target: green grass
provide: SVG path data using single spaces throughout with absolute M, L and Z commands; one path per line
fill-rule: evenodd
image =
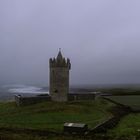
M 62 131 L 64 122 L 75 122 L 84 123 L 88 124 L 90 128 L 103 121 L 112 115 L 106 110 L 110 107 L 114 105 L 104 100 L 95 100 L 97 101 L 81 102 L 71 102 L 65 103 L 47 102 L 41 103 L 34 105 L 22 107 L 17 107 L 14 102 L 4 103 L 0 103 L 0 127 L 21 128 L 42 129 L 42 130 L 46 129 L 49 130 Z
M 136 107 L 136 109 L 140 109 L 140 96 L 139 95 L 135 95 L 131 96 L 133 95 L 129 95 L 127 96 L 109 96 L 108 98 L 113 100 L 119 103 L 130 106 L 135 109 Z
M 131 114 L 123 118 L 120 122 L 117 127 L 110 131 L 109 132 L 109 133 L 119 137 L 120 136 L 128 136 L 126 137 L 131 136 L 139 136 L 140 139 L 140 114 Z
M 103 99 L 99 99 L 95 101 L 81 102 L 70 102 L 66 103 L 46 102 L 37 104 L 29 106 L 21 107 L 17 107 L 15 103 L 14 102 L 4 103 L 0 103 L 0 127 L 17 128 L 27 128 L 43 130 L 47 130 L 62 131 L 64 122 L 74 122 L 87 123 L 91 129 L 93 127 L 97 124 L 103 121 L 112 115 L 107 111 L 110 107 L 114 106 L 115 105 Z M 110 136 L 110 140 L 130 139 L 134 136 L 140 137 L 140 133 L 136 130 L 140 129 L 140 114 L 130 114 L 122 119 L 115 129 L 109 130 L 106 136 Z M 25 140 L 23 139 L 30 140 L 76 140 L 85 139 L 83 138 L 74 137 L 58 136 L 59 137 L 53 136 L 42 136 L 31 134 L 14 132 L 10 131 L 4 130 L 0 132 L 0 139 L 5 140 L 3 139 L 10 140 Z M 100 139 L 97 136 L 96 140 Z
M 13 133 L 9 132 L 5 132 L 4 134 L 0 132 L 0 140 L 85 140 L 85 139 L 84 137 L 72 136 L 48 136 L 50 137 L 46 136 L 40 136 L 29 134 L 22 133 L 22 134 L 15 133 L 11 132 Z M 102 140 L 100 139 L 94 139 L 97 140 Z
M 130 114 L 121 119 L 121 120 L 117 126 L 113 129 L 109 131 L 107 135 L 109 135 L 115 139 L 140 139 L 140 113 L 134 113 Z M 113 100 L 119 103 L 129 106 L 133 109 L 136 110 L 140 110 L 140 96 L 138 95 L 132 95 L 134 96 L 130 95 L 131 96 L 126 95 L 128 96 L 112 96 L 108 97 L 108 98 Z

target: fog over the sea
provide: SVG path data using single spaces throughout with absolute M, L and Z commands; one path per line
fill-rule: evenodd
M 49 77 L 49 68 L 48 59 L 57 55 L 59 48 L 61 48 L 63 54 L 71 59 L 72 66 L 71 73 L 71 84 L 101 84 L 124 83 L 140 83 L 140 0 L 0 0 L 0 84 L 33 84 L 48 85 Z

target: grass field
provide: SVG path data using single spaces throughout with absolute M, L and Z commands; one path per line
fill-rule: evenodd
M 136 107 L 136 109 L 140 109 L 140 96 L 138 95 L 133 95 L 135 96 L 129 95 L 125 96 L 109 96 L 108 98 L 122 104 L 130 106 L 135 109 Z
M 135 135 L 139 136 L 140 139 L 140 113 L 138 114 L 131 114 L 127 116 L 122 119 L 117 127 L 110 131 L 109 132 L 109 133 L 119 137 L 120 136 L 137 136 Z
M 125 139 L 137 139 L 139 140 L 140 138 L 140 113 L 131 113 L 133 114 L 128 114 L 130 115 L 123 117 L 125 118 L 122 118 L 118 125 L 113 129 L 109 131 L 108 130 L 108 135 L 109 135 L 122 139 L 120 138 Z M 132 95 L 128 96 L 113 96 L 107 97 L 110 99 L 119 103 L 129 106 L 134 110 L 140 110 L 140 96 L 134 95 L 135 96 Z
M 0 103 L 0 128 L 28 128 L 40 130 L 52 130 L 60 132 L 63 128 L 63 123 L 66 122 L 75 122 L 86 123 L 90 126 L 88 127 L 91 128 L 111 116 L 111 115 L 107 110 L 111 107 L 115 105 L 103 99 L 99 99 L 95 101 L 85 102 L 75 102 L 61 103 L 47 102 L 41 103 L 34 105 L 22 107 L 17 107 L 14 102 L 4 103 Z M 130 139 L 134 136 L 139 136 L 140 120 L 140 114 L 130 114 L 122 119 L 116 128 L 109 130 L 106 136 L 110 136 L 110 140 L 119 140 Z M 48 137 L 29 134 L 7 131 L 3 130 L 5 131 L 0 131 L 0 139 L 5 140 L 25 140 L 23 139 L 30 140 L 78 140 L 82 139 L 85 140 L 84 138 L 72 137 L 60 136 L 58 137 L 54 136 Z M 97 137 L 96 140 L 102 139 Z
M 34 105 L 22 107 L 17 107 L 14 102 L 8 103 L 0 103 L 0 127 L 21 128 L 42 129 L 44 129 L 60 131 L 64 128 L 63 127 L 64 122 L 75 122 L 84 123 L 88 124 L 90 128 L 103 121 L 108 118 L 111 114 L 106 110 L 114 104 L 112 104 L 104 100 L 96 100 L 98 101 L 82 102 L 75 102 L 61 103 L 47 102 L 41 103 Z

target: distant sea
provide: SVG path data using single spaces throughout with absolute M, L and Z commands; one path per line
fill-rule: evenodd
M 27 96 L 36 96 L 38 94 L 46 94 L 50 93 L 48 91 L 48 87 L 31 86 L 29 85 L 3 85 L 1 86 L 0 87 L 0 101 L 10 101 L 14 100 L 14 95 L 19 94 L 25 97 L 25 96 L 29 97 Z
M 27 85 L 0 85 L 0 101 L 13 101 L 14 99 L 14 95 L 20 94 L 21 95 L 25 97 L 25 96 L 29 97 L 30 96 L 35 96 L 39 94 L 48 94 L 49 92 L 49 91 L 48 87 L 35 86 Z M 96 85 L 75 85 L 71 86 L 70 91 L 71 93 L 76 92 L 91 92 L 100 91 L 100 89 L 113 88 L 128 88 L 139 89 L 140 91 L 140 84 L 100 84 Z

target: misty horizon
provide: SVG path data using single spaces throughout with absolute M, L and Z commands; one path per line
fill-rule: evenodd
M 108 84 L 140 84 L 140 66 L 139 62 L 140 58 L 140 28 L 139 7 L 140 1 L 136 0 L 135 1 L 127 0 L 122 1 L 98 0 L 93 1 L 91 0 L 86 1 L 82 0 L 73 0 L 69 1 L 61 0 L 48 1 L 44 0 L 41 1 L 37 0 L 20 0 L 22 1 L 14 0 L 1 0 L 0 3 L 0 58 L 0 85 L 9 84 L 16 84 L 45 85 L 49 86 L 49 58 L 56 57 L 60 47 L 65 58 L 70 58 L 72 67 L 70 71 L 70 85 L 85 85 Z

